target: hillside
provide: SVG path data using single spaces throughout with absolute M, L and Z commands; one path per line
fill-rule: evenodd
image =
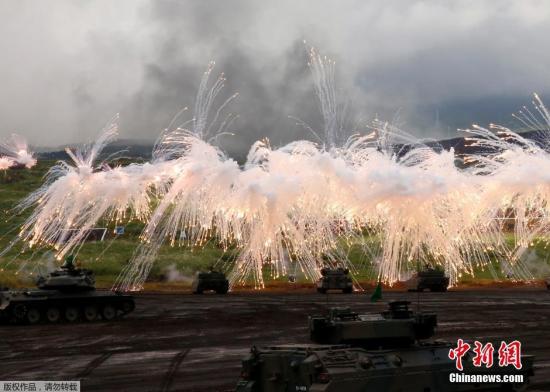
M 195 272 L 213 265 L 221 269 L 228 270 L 232 267 L 232 263 L 235 253 L 224 254 L 223 250 L 212 241 L 204 246 L 196 249 L 163 246 L 151 272 L 149 287 L 184 287 L 188 287 Z M 85 243 L 78 253 L 78 259 L 85 267 L 94 269 L 97 276 L 98 286 L 109 288 L 123 267 L 133 255 L 139 244 L 138 237 L 143 227 L 142 222 L 131 221 L 125 224 L 125 234 L 115 237 L 113 223 L 101 222 L 97 226 L 109 228 L 105 241 Z M 48 170 L 56 162 L 49 160 L 41 160 L 37 166 L 30 170 L 13 170 L 0 173 L 0 209 L 2 216 L 0 223 L 0 249 L 6 249 L 17 236 L 18 228 L 31 211 L 25 211 L 17 215 L 13 209 L 17 203 L 32 191 L 40 187 Z M 0 258 L 0 286 L 31 286 L 33 277 L 56 264 L 51 250 L 46 249 L 21 252 L 22 244 L 18 243 Z M 360 282 L 372 281 L 376 275 L 371 263 L 370 257 L 365 256 L 359 244 L 344 243 L 343 248 L 356 270 L 356 277 Z M 536 255 L 537 263 L 534 269 L 535 276 L 543 277 L 550 273 L 550 250 L 547 250 L 544 243 L 536 243 L 530 258 Z M 491 270 L 498 270 L 496 261 L 493 266 L 476 272 L 477 279 L 502 278 L 502 274 Z M 283 276 L 273 281 L 267 268 L 264 273 L 268 285 L 278 284 L 286 284 L 287 278 Z M 372 237 L 366 239 L 376 247 L 378 240 Z M 306 283 L 305 277 L 298 275 L 298 282 Z M 462 282 L 471 282 L 472 278 L 465 276 Z

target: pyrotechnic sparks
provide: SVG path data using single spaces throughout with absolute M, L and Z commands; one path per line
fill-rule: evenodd
M 232 284 L 241 283 L 252 276 L 257 287 L 263 287 L 266 266 L 273 276 L 287 275 L 290 260 L 310 279 L 318 279 L 320 267 L 347 263 L 341 251 L 341 243 L 361 241 L 367 252 L 375 252 L 367 238 L 377 237 L 381 251 L 377 263 L 379 278 L 390 283 L 402 278 L 404 272 L 422 262 L 441 265 L 455 282 L 462 273 L 472 273 L 476 267 L 491 266 L 490 254 L 503 255 L 503 268 L 522 277 L 527 276 L 518 263 L 520 254 L 534 239 L 550 230 L 550 179 L 545 168 L 550 165 L 550 157 L 544 147 L 505 128 L 493 125 L 488 129 L 478 127 L 468 130 L 472 146 L 483 150 L 473 152 L 464 159 L 465 167 L 459 167 L 454 151 L 440 151 L 421 143 L 388 123 L 376 121 L 361 135 L 352 133 L 343 126 L 343 106 L 337 98 L 334 86 L 334 62 L 312 50 L 309 62 L 324 121 L 324 141 L 320 145 L 307 141 L 298 141 L 273 149 L 267 140 L 258 141 L 251 147 L 245 164 L 240 166 L 215 146 L 216 137 L 226 132 L 235 116 L 222 114 L 236 94 L 214 109 L 225 80 L 223 74 L 211 82 L 212 62 L 200 82 L 192 118 L 176 127 L 171 126 L 180 119 L 181 112 L 165 131 L 156 145 L 151 163 L 112 167 L 97 161 L 103 147 L 117 135 L 115 122 L 105 129 L 96 143 L 81 150 L 68 150 L 72 163 L 60 162 L 50 170 L 45 185 L 21 202 L 20 209 L 34 207 L 33 213 L 21 228 L 20 237 L 31 246 L 54 245 L 58 259 L 78 248 L 91 228 L 101 219 L 118 222 L 136 218 L 145 223 L 140 246 L 116 283 L 118 289 L 133 290 L 141 288 L 163 243 L 175 246 L 202 246 L 211 239 L 226 250 L 232 248 L 238 252 L 231 275 Z M 536 116 L 525 107 L 519 118 L 524 124 L 537 128 L 550 141 L 548 110 L 535 95 Z M 502 238 L 502 215 L 514 218 L 517 243 L 511 250 Z
M 3 156 L 0 156 L 0 170 L 6 170 L 15 165 L 15 161 L 11 158 Z
M 32 168 L 37 162 L 32 153 L 29 149 L 26 140 L 22 137 L 13 133 L 8 141 L 0 142 L 0 170 L 5 170 L 12 167 L 19 166 L 28 168 Z
M 521 257 L 537 238 L 544 237 L 550 233 L 550 178 L 548 174 L 550 169 L 550 116 L 540 97 L 535 93 L 533 103 L 535 113 L 525 106 L 515 117 L 534 133 L 534 138 L 528 139 L 505 127 L 493 124 L 486 128 L 474 125 L 472 129 L 465 130 L 472 136 L 468 138 L 471 146 L 482 150 L 483 153 L 468 157 L 470 161 L 477 162 L 477 171 L 483 175 L 483 194 L 481 199 L 485 213 L 485 219 L 496 219 L 502 227 L 508 221 L 512 220 L 515 233 L 513 248 L 509 250 L 507 258 L 512 265 L 517 264 Z
M 310 62 L 325 124 L 325 137 L 330 142 L 320 147 L 308 141 L 299 141 L 274 150 L 265 142 L 258 142 L 251 148 L 245 166 L 241 168 L 217 149 L 201 139 L 199 130 L 180 131 L 181 139 L 178 143 L 186 152 L 178 162 L 180 170 L 143 231 L 143 244 L 117 284 L 118 288 L 135 289 L 141 286 L 164 239 L 175 245 L 183 243 L 200 247 L 208 238 L 214 238 L 225 247 L 234 246 L 240 250 L 231 277 L 233 283 L 242 282 L 247 276 L 253 276 L 258 287 L 263 287 L 263 268 L 268 265 L 274 276 L 287 275 L 285 258 L 293 258 L 309 278 L 317 278 L 324 259 L 335 260 L 340 238 L 358 237 L 367 228 L 374 228 L 373 233 L 382 237 L 383 250 L 379 273 L 385 280 L 396 281 L 413 260 L 431 258 L 444 265 L 455 280 L 462 269 L 471 270 L 475 262 L 486 261 L 481 242 L 483 230 L 489 225 L 478 224 L 478 210 L 464 213 L 467 203 L 477 206 L 471 175 L 456 169 L 453 152 L 437 153 L 432 149 L 421 145 L 410 146 L 410 152 L 399 154 L 392 140 L 405 134 L 384 123 L 375 123 L 375 134 L 351 137 L 342 147 L 337 144 L 342 129 L 333 82 L 334 75 L 333 62 L 312 50 Z M 208 71 L 201 84 L 196 102 L 209 102 L 204 96 L 215 98 L 221 87 L 217 82 L 208 88 Z M 195 110 L 206 118 L 196 120 L 193 124 L 206 124 L 208 111 L 199 106 Z
M 24 199 L 16 208 L 21 211 L 34 206 L 33 212 L 21 227 L 19 237 L 27 243 L 29 247 L 44 246 L 51 246 L 55 248 L 58 260 L 73 251 L 85 241 L 90 229 L 101 219 L 113 221 L 122 221 L 133 218 L 146 220 L 150 214 L 151 200 L 155 191 L 162 191 L 166 178 L 172 171 L 164 169 L 164 162 L 158 161 L 141 165 L 135 164 L 111 167 L 105 162 L 97 162 L 104 147 L 117 136 L 116 117 L 103 131 L 96 142 L 76 150 L 65 150 L 73 162 L 69 163 L 63 161 L 58 163 L 49 170 L 44 185 Z

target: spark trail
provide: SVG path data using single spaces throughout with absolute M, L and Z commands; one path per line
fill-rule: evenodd
M 4 142 L 0 142 L 0 170 L 5 170 L 14 167 L 19 166 L 27 168 L 31 168 L 38 162 L 30 150 L 25 139 L 17 134 L 12 134 L 8 140 Z
M 263 269 L 267 264 L 275 277 L 287 274 L 286 255 L 297 262 L 308 278 L 318 278 L 323 258 L 336 260 L 340 238 L 360 238 L 360 233 L 370 226 L 381 237 L 383 250 L 380 274 L 385 280 L 396 281 L 413 260 L 435 257 L 436 262 L 443 264 L 455 280 L 461 270 L 472 270 L 475 265 L 487 261 L 483 248 L 491 226 L 480 224 L 478 218 L 479 211 L 463 211 L 470 205 L 476 205 L 476 184 L 471 175 L 457 169 L 453 152 L 437 153 L 432 149 L 418 144 L 399 157 L 391 138 L 404 133 L 385 123 L 374 123 L 374 134 L 352 137 L 342 145 L 337 144 L 342 130 L 334 84 L 334 63 L 311 50 L 310 63 L 325 124 L 324 131 L 328 144 L 321 146 L 305 141 L 298 141 L 273 150 L 266 141 L 259 141 L 253 145 L 243 168 L 202 139 L 200 130 L 178 130 L 185 152 L 179 162 L 180 171 L 153 214 L 143 233 L 143 244 L 115 286 L 122 289 L 139 289 L 147 276 L 161 244 L 167 238 L 171 245 L 199 246 L 212 237 L 225 247 L 234 246 L 240 251 L 230 278 L 234 284 L 242 282 L 249 276 L 253 276 L 258 287 L 263 287 Z M 194 120 L 193 124 L 207 124 L 208 107 L 220 90 L 219 79 L 208 89 L 208 71 L 201 82 L 197 100 L 206 107 L 197 106 L 195 111 L 205 117 Z M 465 199 L 464 194 L 471 195 L 472 200 Z
M 20 229 L 19 238 L 30 247 L 48 246 L 56 249 L 56 258 L 61 259 L 66 255 L 76 251 L 81 244 L 85 241 L 90 229 L 101 219 L 113 221 L 122 221 L 133 218 L 146 220 L 150 213 L 152 199 L 162 192 L 162 185 L 173 172 L 173 166 L 164 171 L 165 163 L 161 160 L 140 165 L 135 164 L 111 167 L 106 162 L 98 161 L 103 148 L 116 137 L 118 132 L 115 118 L 102 132 L 96 142 L 76 150 L 66 149 L 72 162 L 61 161 L 52 167 L 47 174 L 44 185 L 20 202 L 16 210 L 21 211 L 32 208 L 32 212 Z
M 264 286 L 264 272 L 267 268 L 274 277 L 288 274 L 289 258 L 311 279 L 319 278 L 319 269 L 326 264 L 347 264 L 341 250 L 342 243 L 361 242 L 367 252 L 378 253 L 365 239 L 369 235 L 380 239 L 380 246 L 377 264 L 379 277 L 390 283 L 400 279 L 419 262 L 442 265 L 455 282 L 462 273 L 473 273 L 475 268 L 491 267 L 491 254 L 502 255 L 504 269 L 522 278 L 530 277 L 520 264 L 520 255 L 536 237 L 548 234 L 550 224 L 548 207 L 550 188 L 546 167 L 550 165 L 547 147 L 500 126 L 467 130 L 472 146 L 483 149 L 465 156 L 466 167 L 459 167 L 454 151 L 440 151 L 419 141 L 388 123 L 376 120 L 360 133 L 345 129 L 342 106 L 334 88 L 334 62 L 311 50 L 309 63 L 324 122 L 324 142 L 297 141 L 274 149 L 266 139 L 253 143 L 243 167 L 227 156 L 215 145 L 217 137 L 225 133 L 235 116 L 223 114 L 236 94 L 217 105 L 225 80 L 223 74 L 212 81 L 213 63 L 209 65 L 201 80 L 191 120 L 180 120 L 187 112 L 180 113 L 160 137 L 150 163 L 111 167 L 107 162 L 98 162 L 101 151 L 117 134 L 116 123 L 110 124 L 95 143 L 81 150 L 69 151 L 72 163 L 60 162 L 51 169 L 44 185 L 20 203 L 19 209 L 33 208 L 32 214 L 21 228 L 20 237 L 31 246 L 54 246 L 58 258 L 76 250 L 85 239 L 86 232 L 102 219 L 115 222 L 137 218 L 145 223 L 140 245 L 115 284 L 116 289 L 133 290 L 141 289 L 163 243 L 175 246 L 202 246 L 208 241 L 214 241 L 226 250 L 232 248 L 238 252 L 230 278 L 233 285 L 252 277 L 258 289 Z M 543 140 L 550 141 L 548 112 L 537 95 L 535 101 L 536 115 L 525 109 L 519 120 L 543 132 Z M 512 248 L 504 241 L 502 215 L 513 217 L 518 242 Z

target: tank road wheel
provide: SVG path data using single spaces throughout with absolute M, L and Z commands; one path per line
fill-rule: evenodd
M 131 301 L 124 301 L 121 306 L 122 312 L 123 314 L 127 314 L 133 311 L 135 307 L 134 303 Z
M 41 317 L 40 310 L 34 307 L 30 307 L 32 308 L 29 308 L 26 314 L 26 320 L 27 320 L 29 324 L 36 324 L 40 321 Z
M 87 321 L 93 321 L 97 319 L 98 313 L 96 306 L 93 305 L 89 305 L 85 307 L 83 313 L 84 319 Z
M 116 308 L 112 305 L 110 304 L 106 304 L 102 309 L 101 314 L 103 319 L 107 321 L 113 320 L 117 316 L 117 312 Z
M 27 307 L 25 305 L 19 304 L 14 309 L 13 314 L 17 320 L 22 320 L 26 318 L 27 311 Z
M 74 322 L 78 320 L 80 314 L 79 313 L 79 309 L 75 307 L 67 307 L 64 314 L 65 318 L 68 322 Z
M 48 322 L 53 323 L 57 323 L 60 319 L 60 312 L 59 308 L 55 307 L 51 307 L 46 310 L 46 318 Z

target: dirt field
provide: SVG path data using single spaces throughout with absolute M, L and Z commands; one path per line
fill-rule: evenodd
M 347 305 L 361 312 L 377 312 L 386 307 L 384 302 L 372 304 L 366 294 L 323 296 L 312 292 L 300 290 L 286 293 L 253 292 L 229 294 L 225 296 L 179 294 L 139 294 L 136 300 L 136 311 L 122 320 L 110 323 L 101 322 L 74 325 L 0 326 L 0 380 L 82 380 L 82 391 L 225 391 L 234 388 L 240 369 L 240 360 L 252 345 L 297 342 L 307 342 L 307 314 L 320 313 L 330 306 Z M 438 313 L 439 324 L 437 338 L 455 342 L 457 338 L 487 340 L 520 340 L 523 344 L 523 353 L 536 355 L 536 369 L 528 391 L 550 391 L 550 292 L 539 288 L 459 291 L 420 294 L 420 310 Z M 417 303 L 417 293 L 384 292 L 384 300 L 407 299 Z

